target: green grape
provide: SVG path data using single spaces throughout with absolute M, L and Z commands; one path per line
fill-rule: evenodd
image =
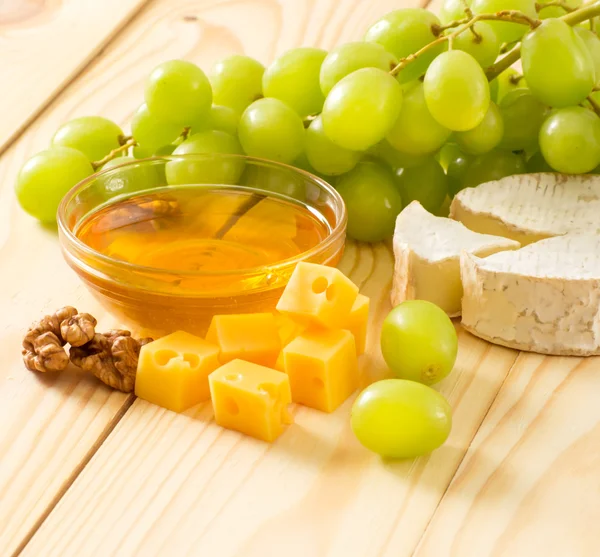
M 435 152 L 445 143 L 452 132 L 437 122 L 430 113 L 425 101 L 423 83 L 417 82 L 405 92 L 401 111 L 393 126 L 386 136 L 387 141 L 397 150 L 410 155 L 427 155 Z
M 164 164 L 139 164 L 137 160 L 131 156 L 123 156 L 109 161 L 103 165 L 102 170 L 97 179 L 97 183 L 103 185 L 104 190 L 103 195 L 103 202 L 117 195 L 127 194 L 137 192 L 163 186 L 166 184 Z M 120 166 L 125 165 L 117 171 L 105 174 L 104 171 Z
M 230 107 L 240 115 L 250 104 L 263 97 L 262 86 L 262 80 L 265 69 L 263 65 L 254 59 L 243 55 L 234 55 L 221 61 L 214 66 L 210 79 L 213 90 L 213 100 L 215 104 Z
M 497 149 L 475 157 L 466 170 L 461 189 L 468 187 L 474 187 L 480 184 L 500 179 L 512 175 L 521 174 L 526 172 L 525 160 L 522 156 L 505 150 Z
M 377 43 L 371 42 L 352 42 L 340 46 L 330 52 L 324 60 L 320 70 L 320 86 L 324 95 L 327 96 L 336 83 L 346 76 L 361 68 L 371 67 L 380 69 L 384 71 L 391 71 L 397 64 L 397 60 L 394 55 L 386 51 L 384 47 Z
M 66 193 L 73 187 L 82 180 L 93 174 L 94 170 L 88 158 L 80 151 L 69 147 L 57 146 L 36 154 L 27 161 L 19 172 L 15 188 L 17 200 L 25 211 L 38 220 L 45 223 L 52 223 L 56 221 L 56 215 L 59 204 Z
M 525 79 L 518 71 L 513 68 L 509 68 L 504 71 L 496 78 L 490 82 L 490 91 L 494 86 L 496 90 L 495 100 L 496 104 L 500 105 L 501 101 L 509 92 L 520 89 L 527 89 L 527 84 Z
M 539 0 L 538 3 L 542 5 L 538 12 L 538 16 L 540 19 L 555 18 L 563 16 L 568 12 L 563 8 L 559 6 L 554 6 L 544 7 L 542 6 L 552 0 Z M 564 0 L 565 5 L 573 10 L 578 8 L 583 2 L 583 0 Z
M 590 172 L 600 163 L 600 118 L 590 110 L 582 107 L 569 107 L 554 111 L 545 121 L 540 129 L 539 140 L 541 153 L 549 165 L 556 171 L 571 174 L 578 174 Z
M 385 458 L 399 459 L 404 458 L 412 458 L 428 454 L 439 447 L 448 439 L 452 426 L 452 410 L 446 399 L 434 389 L 416 382 L 399 379 L 386 379 L 372 384 L 359 394 L 353 405 L 351 415 L 351 427 L 356 437 L 363 446 Z
M 448 192 L 447 178 L 440 164 L 434 158 L 430 158 L 418 167 L 406 168 L 398 175 L 398 180 L 403 200 L 406 205 L 415 200 L 419 201 L 424 208 L 429 212 L 434 213 L 438 211 L 443 203 Z
M 474 128 L 484 119 L 490 103 L 490 92 L 487 79 L 481 67 L 473 57 L 465 52 L 457 50 L 453 50 L 443 53 L 432 62 L 425 75 L 424 86 L 424 95 L 427 106 L 433 117 L 442 125 L 454 131 L 464 131 Z
M 311 186 L 307 179 L 299 173 L 292 172 L 288 169 L 268 166 L 261 166 L 254 164 L 248 164 L 240 180 L 240 185 L 270 192 L 301 201 L 306 201 L 306 195 L 307 185 Z
M 377 242 L 391 237 L 394 230 L 396 218 L 402 208 L 402 200 L 391 171 L 377 162 L 360 161 L 354 169 L 340 178 L 336 186 L 346 205 L 348 216 L 347 234 L 355 240 L 366 242 Z
M 238 133 L 241 144 L 246 154 L 251 156 L 265 158 L 280 162 L 289 163 L 293 162 L 303 151 L 305 143 L 305 132 L 302 120 L 297 113 L 280 100 L 271 98 L 265 98 L 254 102 L 244 111 L 238 126 Z
M 61 126 L 55 134 L 52 140 L 52 146 L 70 147 L 79 150 L 87 157 L 90 162 L 98 161 L 105 157 L 110 151 L 119 147 L 123 132 L 119 126 L 110 120 L 99 116 L 88 116 L 74 119 Z
M 597 87 L 600 83 L 600 38 L 593 32 L 582 27 L 574 27 L 575 32 L 577 33 L 584 42 L 587 49 L 590 53 L 594 64 L 595 84 Z
M 202 70 L 196 65 L 190 62 L 182 60 L 172 60 L 163 63 L 156 67 L 151 73 L 146 84 L 145 93 L 145 101 L 151 113 L 161 120 L 177 123 L 181 125 L 188 125 L 201 118 L 208 113 L 212 104 L 212 91 L 210 82 Z
M 512 151 L 523 150 L 537 144 L 539 131 L 547 113 L 547 109 L 528 89 L 517 89 L 506 94 L 500 103 L 500 110 L 504 124 L 504 135 L 500 143 L 501 147 Z
M 471 7 L 474 14 L 494 14 L 501 11 L 508 10 L 516 10 L 521 12 L 533 19 L 537 19 L 537 13 L 535 4 L 535 0 L 473 0 Z M 507 22 L 492 21 L 489 22 L 501 43 L 505 42 L 510 43 L 520 40 L 528 30 L 528 25 L 524 24 Z
M 465 11 L 465 5 L 470 6 L 471 2 L 470 1 L 466 2 L 463 0 L 443 0 L 439 13 L 439 19 L 443 25 L 459 20 L 464 19 L 467 15 Z
M 464 186 L 465 177 L 468 169 L 474 158 L 459 151 L 455 155 L 451 160 L 449 160 L 446 173 L 448 186 L 448 193 L 450 198 L 453 198 Z
M 371 26 L 364 37 L 366 41 L 379 43 L 389 52 L 396 56 L 399 60 L 416 52 L 437 38 L 431 26 L 440 25 L 439 19 L 432 13 L 425 9 L 419 8 L 408 8 L 394 11 L 388 14 Z M 402 83 L 406 83 L 416 79 L 423 75 L 432 61 L 446 49 L 447 45 L 443 43 L 420 56 L 413 62 L 400 71 L 397 79 Z
M 306 138 L 306 154 L 310 165 L 318 171 L 328 175 L 337 175 L 345 173 L 353 169 L 361 157 L 362 153 L 345 149 L 333 143 L 324 133 L 321 116 L 313 120 L 307 131 Z
M 449 142 L 443 145 L 442 147 L 435 156 L 435 158 L 440 164 L 446 172 L 449 164 L 458 156 L 462 154 L 462 152 L 456 143 Z
M 213 105 L 207 115 L 202 119 L 196 122 L 193 122 L 190 127 L 193 133 L 197 133 L 201 131 L 211 130 L 211 129 L 225 132 L 231 135 L 236 135 L 239 120 L 239 116 L 236 111 L 229 107 L 217 105 Z
M 133 136 L 138 143 L 134 151 L 136 158 L 145 158 L 153 155 L 159 148 L 172 143 L 179 137 L 183 130 L 181 125 L 163 121 L 151 114 L 146 104 L 142 104 L 137 110 L 133 117 L 131 127 Z
M 163 146 L 154 153 L 155 156 L 167 156 L 172 154 L 177 147 L 178 145 L 174 143 Z
M 503 117 L 499 108 L 495 103 L 490 102 L 488 110 L 482 122 L 474 128 L 461 132 L 456 132 L 454 136 L 455 141 L 463 152 L 473 155 L 478 155 L 490 151 L 498 145 L 503 138 L 504 130 L 504 126 Z
M 322 63 L 327 55 L 326 51 L 316 48 L 303 47 L 290 50 L 275 60 L 265 71 L 263 77 L 263 89 L 265 97 L 277 98 L 285 103 L 303 117 L 317 113 L 321 111 L 325 99 L 320 86 L 320 71 Z
M 594 63 L 583 39 L 564 21 L 557 19 L 547 19 L 523 39 L 521 46 L 521 56 L 523 71 L 529 88 L 535 96 L 547 105 L 560 108 L 579 104 L 590 94 L 595 83 Z
M 415 155 L 401 152 L 394 148 L 387 140 L 383 140 L 368 151 L 368 154 L 384 162 L 395 171 L 406 168 L 410 168 L 422 164 L 429 156 L 428 154 L 424 155 Z
M 208 130 L 191 136 L 174 150 L 173 155 L 208 155 L 204 157 L 199 157 L 195 159 L 172 161 L 166 164 L 166 175 L 167 181 L 170 185 L 191 184 L 237 184 L 244 169 L 244 160 L 240 157 L 228 157 L 222 155 L 242 155 L 242 150 L 237 138 L 224 132 L 216 130 Z
M 307 156 L 306 151 L 304 151 L 290 164 L 293 166 L 320 178 L 331 185 L 335 183 L 336 176 L 327 175 L 315 169 L 310 163 Z
M 336 144 L 349 150 L 363 151 L 381 141 L 394 124 L 400 112 L 402 104 L 402 89 L 396 80 L 386 72 L 375 68 L 363 68 L 348 75 L 338 82 L 331 91 L 326 99 L 322 114 L 323 126 L 326 134 Z
M 491 102 L 498 104 L 499 84 L 498 79 L 496 78 L 489 82 L 490 92 L 490 98 Z
M 526 164 L 526 168 L 528 173 L 532 173 L 555 172 L 552 168 L 545 160 L 541 152 L 538 151 L 530 157 Z
M 472 27 L 478 35 L 478 38 L 470 31 L 464 31 L 455 38 L 453 44 L 453 48 L 469 53 L 484 69 L 492 65 L 499 56 L 501 44 L 490 24 L 486 22 L 478 22 Z
M 444 379 L 452 370 L 457 356 L 458 344 L 456 331 L 452 322 L 445 312 L 435 304 L 422 300 L 410 300 L 400 304 L 391 311 L 383 322 L 381 334 L 381 347 L 384 360 L 396 377 L 431 385 Z

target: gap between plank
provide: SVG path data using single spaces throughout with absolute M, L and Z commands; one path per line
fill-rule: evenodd
M 447 492 L 470 449 L 482 425 L 483 424 L 496 401 L 506 382 L 519 360 L 523 356 L 522 352 L 518 352 L 515 358 L 496 393 L 493 398 L 480 423 L 475 434 L 471 440 L 467 448 L 459 462 L 453 475 L 451 480 L 446 487 L 428 521 L 410 557 L 417 557 L 417 552 L 421 543 L 423 540 L 441 504 L 445 497 Z
M 108 33 L 104 39 L 97 44 L 88 57 L 82 60 L 80 64 L 76 66 L 68 77 L 62 82 L 58 84 L 53 92 L 17 127 L 13 133 L 9 135 L 3 144 L 0 144 L 0 157 L 20 138 L 34 122 L 38 120 L 54 101 L 85 72 L 85 71 L 124 30 L 154 2 L 154 0 L 141 0 L 140 5 L 132 11 L 130 15 L 122 20 L 122 22 Z
M 124 402 L 102 433 L 88 451 L 77 466 L 73 470 L 71 474 L 54 496 L 44 511 L 25 536 L 10 557 L 18 557 L 23 551 L 59 502 L 82 472 L 93 457 L 113 431 L 121 420 L 129 410 L 136 399 L 135 395 L 131 394 Z

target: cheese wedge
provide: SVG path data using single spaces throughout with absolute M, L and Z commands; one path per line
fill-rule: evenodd
M 462 322 L 464 327 L 473 334 L 494 343 L 522 350 L 557 355 L 575 355 L 584 356 L 600 354 L 600 234 L 570 234 L 541 241 L 516 251 L 499 253 L 483 259 L 465 252 L 461 259 L 461 273 L 464 290 L 462 306 Z
M 589 175 L 573 176 L 547 173 L 512 176 L 483 184 L 477 187 L 464 189 L 456 195 L 451 205 L 450 217 L 461 222 L 470 229 L 477 232 L 507 237 L 526 245 L 547 238 L 561 235 L 571 232 L 600 232 L 600 176 Z
M 461 307 L 462 287 L 460 279 L 460 255 L 463 250 L 482 257 L 504 250 L 514 250 L 520 247 L 520 243 L 504 238 L 472 232 L 460 223 L 447 218 L 434 216 L 425 210 L 417 201 L 413 201 L 400 214 L 397 219 L 393 243 L 395 258 L 395 267 L 392 291 L 392 302 L 394 306 L 406 300 L 419 299 L 430 301 L 438 305 L 452 317 L 460 315 Z

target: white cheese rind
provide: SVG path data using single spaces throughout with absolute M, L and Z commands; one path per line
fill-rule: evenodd
M 500 253 L 483 259 L 466 253 L 461 256 L 461 276 L 464 288 L 462 304 L 462 322 L 464 327 L 473 334 L 491 342 L 513 348 L 545 354 L 587 356 L 600 354 L 600 235 L 570 235 L 544 240 L 517 251 Z
M 394 306 L 406 300 L 421 299 L 430 301 L 438 305 L 452 317 L 460 316 L 462 288 L 460 278 L 460 255 L 463 250 L 481 256 L 489 255 L 502 250 L 512 250 L 520 248 L 520 244 L 514 241 L 499 237 L 474 233 L 458 222 L 442 217 L 437 217 L 429 213 L 417 202 L 411 202 L 397 218 L 393 244 L 395 259 L 395 266 L 392 290 L 392 302 Z
M 464 189 L 456 195 L 451 205 L 450 217 L 461 222 L 470 229 L 477 232 L 501 236 L 515 240 L 525 245 L 544 239 L 573 232 L 600 233 L 600 176 L 591 175 L 571 176 L 549 173 L 517 175 L 486 183 L 476 187 Z

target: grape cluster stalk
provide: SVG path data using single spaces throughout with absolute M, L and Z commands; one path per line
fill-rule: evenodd
M 70 188 L 93 173 L 129 161 L 159 156 L 193 154 L 214 155 L 197 164 L 171 163 L 165 166 L 168 184 L 209 183 L 253 185 L 241 159 L 224 161 L 220 154 L 248 155 L 292 165 L 319 176 L 333 185 L 344 199 L 349 214 L 348 235 L 358 241 L 375 242 L 391 237 L 398 213 L 414 199 L 434 214 L 446 214 L 450 199 L 462 189 L 523 172 L 600 173 L 600 39 L 596 33 L 600 0 L 586 4 L 579 0 L 444 0 L 438 15 L 420 7 L 391 11 L 366 29 L 363 38 L 329 50 L 304 47 L 285 52 L 268 66 L 248 56 L 233 55 L 217 63 L 208 74 L 192 61 L 168 60 L 151 71 L 127 136 L 117 124 L 102 116 L 82 116 L 58 128 L 49 147 L 26 162 L 16 180 L 16 195 L 23 209 L 42 222 L 54 222 L 59 202 Z M 153 182 L 139 167 L 132 167 L 126 182 L 141 191 Z M 522 71 L 513 67 L 520 58 Z M 282 185 L 260 184 L 265 189 Z

